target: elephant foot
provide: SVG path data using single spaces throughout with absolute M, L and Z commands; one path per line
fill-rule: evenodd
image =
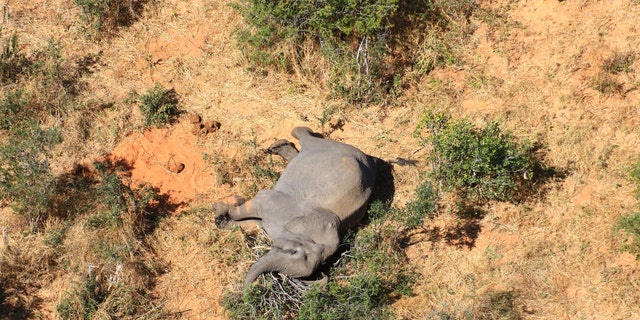
M 293 143 L 285 139 L 276 140 L 272 145 L 267 148 L 266 152 L 270 154 L 277 154 L 284 158 L 286 161 L 290 161 L 298 154 L 298 150 L 295 147 Z
M 215 223 L 217 228 L 220 229 L 227 229 L 227 228 L 231 222 L 231 217 L 230 219 L 229 215 L 225 214 L 226 215 L 221 215 L 216 217 Z
M 222 215 L 216 216 L 215 220 L 215 224 L 218 229 L 228 229 L 226 228 L 230 225 L 231 219 L 227 214 Z

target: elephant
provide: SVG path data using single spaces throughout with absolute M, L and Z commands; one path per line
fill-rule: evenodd
M 276 142 L 270 149 L 289 161 L 272 190 L 260 190 L 249 202 L 237 197 L 230 201 L 217 202 L 214 207 L 216 222 L 220 227 L 245 226 L 247 222 L 259 225 L 272 241 L 271 250 L 251 266 L 245 279 L 245 285 L 252 283 L 263 273 L 278 272 L 294 278 L 303 278 L 311 276 L 337 250 L 344 232 L 358 224 L 366 212 L 366 206 L 375 184 L 377 169 L 376 160 L 353 146 L 335 141 L 323 139 L 306 127 L 296 127 L 290 134 L 300 141 L 300 152 L 287 139 Z

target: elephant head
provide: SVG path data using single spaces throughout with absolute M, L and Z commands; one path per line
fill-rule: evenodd
M 319 244 L 309 239 L 297 235 L 293 235 L 289 238 L 281 238 L 275 239 L 270 251 L 253 264 L 248 273 L 245 280 L 245 285 L 250 284 L 263 273 L 270 272 L 279 272 L 295 278 L 306 277 L 311 275 L 329 255 L 334 253 L 337 248 L 337 245 L 329 247 L 323 244 Z

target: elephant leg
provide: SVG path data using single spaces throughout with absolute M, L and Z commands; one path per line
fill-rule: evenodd
M 238 206 L 228 206 L 224 214 L 219 214 L 216 211 L 216 217 L 215 222 L 217 227 L 221 229 L 229 229 L 238 226 L 246 230 L 256 227 L 262 227 L 262 220 L 257 216 L 257 212 L 255 211 L 251 201 L 250 201 Z
M 238 226 L 244 229 L 249 229 L 257 226 L 261 226 L 261 222 L 255 214 L 255 212 L 252 208 L 251 202 L 245 202 L 245 199 L 239 196 L 235 195 L 214 204 L 215 220 L 216 226 L 221 229 L 229 229 Z
M 214 204 L 213 210 L 216 217 L 221 217 L 219 216 L 227 215 L 231 209 L 231 208 L 236 207 L 242 205 L 245 201 L 245 199 L 236 195 L 234 195 Z
M 256 228 L 262 228 L 262 220 L 252 219 L 238 221 L 230 220 L 227 215 L 223 217 L 226 219 L 216 219 L 216 226 L 220 229 L 232 229 L 236 227 L 240 227 L 244 230 L 250 230 Z
M 287 161 L 291 161 L 298 153 L 298 151 L 293 144 L 289 141 L 285 139 L 280 139 L 273 143 L 266 151 L 270 154 L 278 154 Z
M 253 201 L 248 201 L 239 206 L 235 206 L 230 208 L 228 212 L 229 217 L 233 220 L 238 221 L 250 219 L 262 219 L 259 217 L 255 207 Z

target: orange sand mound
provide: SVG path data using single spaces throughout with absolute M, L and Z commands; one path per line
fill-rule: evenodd
M 210 194 L 216 184 L 215 170 L 209 166 L 202 157 L 206 150 L 197 144 L 197 137 L 190 133 L 187 126 L 179 124 L 168 128 L 155 128 L 139 133 L 134 133 L 125 138 L 122 142 L 108 157 L 114 160 L 123 160 L 131 166 L 130 176 L 133 185 L 146 182 L 159 189 L 162 194 L 168 194 L 172 203 L 187 203 L 203 195 Z

